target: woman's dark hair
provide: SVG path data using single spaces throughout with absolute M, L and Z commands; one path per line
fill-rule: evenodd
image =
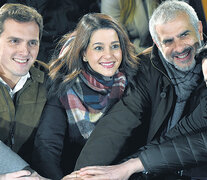
M 49 67 L 50 70 L 49 75 L 52 81 L 55 81 L 62 86 L 59 86 L 63 88 L 70 82 L 83 70 L 85 70 L 85 64 L 84 66 L 83 56 L 89 44 L 91 37 L 92 33 L 100 29 L 114 29 L 117 34 L 119 39 L 122 52 L 122 62 L 119 68 L 119 70 L 125 73 L 129 81 L 131 77 L 135 72 L 138 64 L 137 58 L 134 46 L 130 41 L 127 34 L 120 24 L 111 17 L 107 15 L 100 13 L 91 13 L 84 15 L 77 25 L 76 30 L 72 33 L 67 34 L 61 39 L 60 44 L 61 45 L 65 44 L 69 39 L 71 39 L 69 44 L 65 48 L 63 52 L 59 57 L 52 60 Z

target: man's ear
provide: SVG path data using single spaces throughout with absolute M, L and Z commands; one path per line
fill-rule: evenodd
M 201 21 L 199 21 L 198 24 L 198 29 L 200 37 L 200 40 L 203 40 L 203 26 Z
M 202 68 L 204 79 L 204 80 L 207 84 L 207 59 L 203 59 L 202 62 Z
M 86 53 L 84 51 L 83 56 L 83 61 L 86 62 L 87 62 Z

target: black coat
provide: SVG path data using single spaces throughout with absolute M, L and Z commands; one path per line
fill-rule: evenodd
M 70 173 L 74 170 L 75 163 L 87 139 L 83 137 L 78 127 L 77 123 L 73 123 L 72 118 L 70 120 L 70 115 L 67 115 L 67 110 L 66 106 L 60 100 L 59 96 L 55 94 L 50 96 L 49 97 L 44 108 L 35 138 L 34 147 L 32 155 L 32 165 L 35 170 L 40 174 L 45 177 L 55 180 L 59 180 L 65 175 Z M 65 88 L 60 88 L 61 84 L 48 82 L 52 84 L 52 87 L 59 87 L 57 94 L 60 94 L 61 98 L 65 98 L 66 91 L 70 88 L 73 88 L 73 84 L 71 82 L 67 84 Z M 108 103 L 108 109 L 116 102 L 114 101 Z M 96 91 L 97 94 L 101 92 Z M 94 92 L 94 89 L 90 89 Z
M 146 170 L 150 173 L 158 173 L 163 172 L 174 171 L 180 169 L 186 169 L 190 167 L 192 167 L 206 165 L 207 163 L 206 158 L 207 160 L 207 133 L 206 129 L 202 129 L 204 130 L 198 132 L 198 133 L 180 136 L 171 140 L 169 140 L 161 144 L 159 143 L 154 143 L 145 147 L 145 151 L 144 149 L 139 156 Z
M 90 165 L 107 165 L 113 163 L 120 154 L 120 151 L 123 147 L 133 131 L 136 131 L 136 136 L 134 137 L 136 144 L 135 150 L 136 149 L 160 137 L 160 136 L 167 124 L 170 116 L 171 117 L 176 101 L 176 96 L 174 88 L 167 74 L 159 57 L 157 48 L 154 45 L 151 56 L 147 55 L 141 57 L 142 60 L 140 70 L 137 74 L 136 79 L 137 83 L 137 87 L 130 95 L 123 98 L 101 119 L 83 149 L 76 163 L 76 169 Z M 202 74 L 201 75 L 200 84 L 192 93 L 187 102 L 180 122 L 184 122 L 190 115 L 195 110 L 193 117 L 199 117 L 200 111 L 195 109 L 200 103 L 205 89 L 205 85 Z M 192 124 L 184 123 L 185 127 L 181 124 L 180 128 L 175 128 L 169 136 L 176 136 L 183 133 L 194 131 L 197 126 L 190 126 Z M 176 161 L 177 154 L 171 154 L 170 159 L 174 156 Z M 163 150 L 169 151 L 163 144 Z M 183 168 L 182 164 L 176 164 L 181 168 Z M 189 159 L 184 159 L 182 160 L 188 162 Z M 159 166 L 165 166 L 165 163 L 164 163 Z M 157 158 L 152 153 L 151 156 Z M 191 147 L 188 148 L 189 152 Z M 182 146 L 182 143 L 178 145 Z M 172 152 L 174 147 L 172 146 Z
M 58 97 L 50 97 L 47 101 L 43 111 L 36 135 L 32 157 L 32 167 L 40 174 L 45 177 L 50 178 L 54 180 L 60 180 L 64 175 L 68 174 L 73 171 L 75 164 L 77 158 L 82 148 L 86 141 L 81 135 L 76 125 L 72 128 L 75 130 L 73 131 L 77 133 L 76 138 L 69 138 L 69 134 L 67 116 L 66 111 Z
M 153 141 L 128 158 L 132 158 L 139 157 L 144 165 L 145 169 L 148 173 L 156 173 L 174 171 L 180 169 L 187 169 L 190 167 L 200 166 L 206 164 L 207 164 L 206 158 L 207 156 L 207 142 L 206 144 L 207 138 L 207 89 L 203 91 L 201 96 L 199 105 L 196 108 L 189 116 L 185 116 L 175 127 L 164 136 L 163 136 L 158 140 Z M 195 170 L 191 170 L 191 174 L 193 174 Z

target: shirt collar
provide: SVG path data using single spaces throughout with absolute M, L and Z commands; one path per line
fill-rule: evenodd
M 13 89 L 11 89 L 9 85 L 0 77 L 0 83 L 2 83 L 7 89 L 12 99 L 13 99 L 13 98 L 16 92 L 17 93 L 21 88 L 22 90 L 22 88 L 26 82 L 29 77 L 30 79 L 30 73 L 28 72 L 27 74 L 21 77 Z

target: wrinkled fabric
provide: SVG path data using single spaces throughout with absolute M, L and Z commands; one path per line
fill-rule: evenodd
M 1 141 L 0 142 L 0 173 L 1 174 L 9 173 L 21 170 L 27 166 L 28 166 L 28 163 L 27 163 L 20 157 L 15 153 L 7 146 Z

